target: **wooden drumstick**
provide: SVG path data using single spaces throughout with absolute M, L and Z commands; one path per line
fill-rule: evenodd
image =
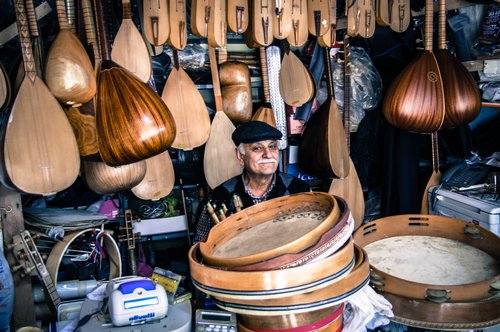
M 226 217 L 225 213 L 223 208 L 220 208 L 218 212 L 219 212 L 219 217 L 220 221 L 224 220 Z
M 243 205 L 241 199 L 238 195 L 235 194 L 233 197 L 233 201 L 235 208 L 236 212 L 238 212 L 242 210 Z
M 207 210 L 209 213 L 211 218 L 214 223 L 214 224 L 218 224 L 220 221 L 216 214 L 215 213 L 214 209 L 211 203 L 209 203 L 211 202 L 207 203 Z

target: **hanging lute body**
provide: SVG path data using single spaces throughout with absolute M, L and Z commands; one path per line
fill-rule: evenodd
M 386 94 L 383 104 L 383 112 L 386 119 L 395 127 L 408 131 L 424 133 L 431 133 L 440 129 L 443 123 L 445 114 L 445 100 L 442 80 L 440 70 L 432 49 L 432 0 L 426 0 L 425 44 L 425 50 L 399 74 L 391 84 Z
M 67 188 L 74 182 L 78 175 L 80 164 L 78 148 L 71 126 L 58 102 L 41 79 L 37 75 L 24 4 L 22 0 L 15 0 L 15 7 L 24 65 L 25 76 L 19 89 L 8 119 L 5 124 L 3 151 L 3 183 L 8 187 L 32 194 L 50 195 Z

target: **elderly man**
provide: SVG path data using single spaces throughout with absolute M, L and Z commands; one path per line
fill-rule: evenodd
M 283 136 L 280 131 L 264 122 L 258 121 L 249 121 L 236 128 L 231 136 L 236 146 L 236 156 L 244 168 L 243 173 L 223 183 L 212 191 L 202 206 L 198 220 L 194 242 L 204 241 L 214 223 L 207 209 L 207 202 L 216 208 L 227 209 L 226 215 L 236 211 L 235 202 L 241 202 L 239 208 L 245 208 L 273 198 L 296 193 L 310 191 L 309 185 L 305 182 L 288 174 L 277 172 L 279 156 L 277 141 Z

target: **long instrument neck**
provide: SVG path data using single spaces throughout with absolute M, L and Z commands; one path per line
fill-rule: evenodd
M 34 82 L 37 75 L 36 68 L 31 39 L 27 18 L 27 15 L 24 2 L 23 0 L 15 0 L 15 8 L 18 28 L 20 39 L 24 67 L 25 71 L 25 75 L 33 82 Z
M 344 69 L 345 70 L 344 75 L 344 126 L 348 151 L 350 150 L 350 110 L 351 88 L 351 72 L 350 65 L 351 67 L 350 58 L 350 49 L 349 38 L 346 33 L 344 40 L 344 50 L 345 54 Z

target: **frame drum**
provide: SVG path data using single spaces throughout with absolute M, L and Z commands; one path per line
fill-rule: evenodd
M 370 261 L 370 283 L 393 304 L 396 320 L 406 324 L 423 327 L 454 328 L 471 328 L 500 321 L 500 309 L 498 295 L 500 291 L 500 239 L 493 233 L 481 227 L 468 222 L 442 216 L 426 215 L 398 215 L 379 219 L 362 226 L 354 234 L 355 243 L 366 250 Z M 483 306 L 487 316 L 478 313 Z M 456 314 L 463 310 L 462 314 Z
M 379 219 L 364 225 L 356 231 L 354 237 L 356 244 L 366 249 L 371 263 L 371 282 L 378 290 L 409 298 L 440 302 L 448 302 L 474 301 L 488 298 L 500 278 L 500 242 L 498 237 L 489 231 L 471 223 L 451 218 L 431 215 L 400 215 Z
M 204 261 L 214 266 L 226 267 L 248 265 L 271 259 L 278 256 L 290 253 L 296 253 L 305 249 L 316 243 L 324 233 L 335 225 L 339 220 L 340 211 L 335 197 L 326 193 L 316 192 L 307 192 L 276 198 L 249 207 L 228 217 L 211 229 L 206 242 L 200 243 L 200 251 Z

